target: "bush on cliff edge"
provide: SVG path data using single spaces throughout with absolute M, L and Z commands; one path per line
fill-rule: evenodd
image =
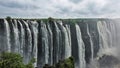
M 45 64 L 43 68 L 75 68 L 74 61 L 73 57 L 70 57 L 64 60 L 61 60 L 57 63 L 55 65 L 51 66 L 47 64 Z
M 3 52 L 5 53 L 1 53 L 0 56 L 0 68 L 34 68 L 33 63 L 34 62 L 30 62 L 26 65 L 24 64 L 22 60 L 23 60 L 23 59 L 20 54 L 13 53 Z

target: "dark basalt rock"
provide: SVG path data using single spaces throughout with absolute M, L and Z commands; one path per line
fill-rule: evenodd
M 111 55 L 104 55 L 100 58 L 98 59 L 100 60 L 98 60 L 100 68 L 114 68 L 115 66 L 120 64 L 120 60 L 117 58 Z

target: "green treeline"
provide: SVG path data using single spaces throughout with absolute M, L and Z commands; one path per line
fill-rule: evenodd
M 31 59 L 31 61 L 27 64 L 25 65 L 23 62 L 23 56 L 22 58 L 20 54 L 6 52 L 4 52 L 0 54 L 0 68 L 34 68 L 33 64 L 35 61 L 35 59 Z
M 59 62 L 54 65 L 51 66 L 47 64 L 45 64 L 43 68 L 75 68 L 74 64 L 74 60 L 73 57 L 69 57 L 69 58 L 64 60 L 60 60 Z
M 15 53 L 4 52 L 0 54 L 0 68 L 34 68 L 33 64 L 35 61 L 34 57 L 32 60 L 31 58 L 31 60 L 28 64 L 24 64 L 23 61 L 23 57 L 20 56 L 22 55 Z M 51 66 L 47 64 L 44 65 L 43 68 L 74 68 L 74 61 L 73 57 L 69 57 L 69 58 L 64 60 L 60 60 L 59 62 L 54 65 Z

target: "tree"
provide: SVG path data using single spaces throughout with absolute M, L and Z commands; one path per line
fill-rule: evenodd
M 35 58 L 31 59 L 31 60 L 26 66 L 26 68 L 34 68 L 33 63 L 35 63 Z
M 51 17 L 49 17 L 48 20 L 49 22 L 53 22 L 55 20 Z
M 74 61 L 73 57 L 70 57 L 64 60 L 61 60 L 57 63 L 55 65 L 51 66 L 47 64 L 44 65 L 43 68 L 75 68 Z
M 32 62 L 28 63 L 30 64 L 25 65 L 22 60 L 23 60 L 23 56 L 22 58 L 20 54 L 12 53 L 4 52 L 0 54 L 0 68 L 34 68 Z
M 12 19 L 9 15 L 8 17 L 7 15 L 6 20 L 10 21 Z

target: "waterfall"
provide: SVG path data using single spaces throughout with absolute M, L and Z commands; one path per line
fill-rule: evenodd
M 14 43 L 15 51 L 13 52 L 19 53 L 19 52 L 20 48 L 19 50 L 20 46 L 19 43 L 20 45 L 19 40 L 18 29 L 17 22 L 18 21 L 14 20 L 14 23 L 12 23 L 14 35 Z
M 53 63 L 53 35 L 52 30 L 49 23 L 48 25 L 47 23 L 48 31 L 49 36 L 48 34 L 49 40 L 49 46 L 48 44 L 49 48 L 49 55 L 50 53 L 49 58 L 49 64 L 52 65 Z
M 31 58 L 32 48 L 32 38 L 31 31 L 28 24 L 30 22 L 24 21 L 23 22 L 26 28 L 26 35 L 24 36 L 26 36 L 25 40 L 26 38 L 25 43 L 25 48 L 24 49 L 25 53 L 24 51 L 24 56 L 23 56 L 26 64 L 27 63 L 29 62 Z
M 119 29 L 120 31 L 120 25 L 118 20 L 111 20 L 107 19 L 103 20 L 99 19 L 92 19 L 88 20 L 86 19 L 82 21 L 80 20 L 76 20 L 76 23 L 72 23 L 74 22 L 70 20 L 55 20 L 52 22 L 47 22 L 43 20 L 34 20 L 34 21 L 30 19 L 31 20 L 13 19 L 9 20 L 9 21 L 5 19 L 0 19 L 0 53 L 5 51 L 19 53 L 23 58 L 24 63 L 26 64 L 33 58 L 35 58 L 36 62 L 34 63 L 34 67 L 42 68 L 45 65 L 43 64 L 47 64 L 52 65 L 57 63 L 60 61 L 70 57 L 71 56 L 73 56 L 75 63 L 75 68 L 95 68 L 94 65 L 94 61 L 97 61 L 98 64 L 104 55 L 111 55 L 115 57 L 115 58 L 119 58 L 119 53 L 120 53 L 119 49 L 120 39 L 120 34 Z M 97 68 L 102 68 L 100 67 L 96 65 Z
M 49 53 L 48 40 L 48 31 L 45 23 L 44 22 L 40 23 L 43 25 L 41 25 L 42 37 L 42 45 L 43 43 L 42 48 L 43 48 L 42 53 L 44 54 L 43 59 L 43 64 L 45 62 L 46 65 L 48 62 L 49 57 Z
M 55 36 L 56 34 L 55 40 L 56 40 L 54 48 L 57 50 L 54 51 L 55 57 L 54 55 L 55 59 L 54 57 L 56 63 L 57 62 L 58 62 L 60 58 L 59 54 L 61 54 L 60 50 L 60 46 L 61 42 L 60 44 L 61 33 L 60 28 L 59 30 L 58 26 L 56 22 L 54 23 L 55 25 Z M 62 43 L 63 43 L 63 42 L 62 41 Z
M 79 60 L 79 64 L 77 65 L 78 67 L 76 68 L 86 68 L 85 59 L 85 46 L 81 36 L 81 31 L 78 25 L 77 24 L 75 25 L 76 29 L 77 38 L 78 46 L 78 50 Z
M 7 44 L 5 46 L 5 50 L 9 52 L 11 51 L 10 38 L 10 30 L 9 25 L 7 21 L 7 20 L 4 19 L 5 26 L 6 30 L 5 28 L 6 34 L 6 40 Z
M 65 30 L 66 35 L 65 33 L 66 37 L 66 42 L 65 40 L 66 44 L 65 47 L 66 45 L 65 50 L 65 58 L 67 58 L 73 55 L 70 53 L 72 53 L 71 48 L 71 39 L 70 26 L 69 25 L 65 25 L 66 31 Z
M 105 21 L 98 21 L 97 25 L 99 34 L 99 39 L 100 47 L 100 51 L 98 52 L 101 52 L 97 54 L 102 55 L 105 51 L 106 50 L 112 47 L 112 32 L 111 34 L 109 30 L 110 26 L 111 25 L 108 25 Z M 108 29 L 107 24 L 109 27 Z
M 33 49 L 32 47 L 33 51 L 32 50 L 33 54 L 33 58 L 34 57 L 36 62 L 34 63 L 34 67 L 37 67 L 37 60 L 38 56 L 37 58 L 38 51 L 37 53 L 38 49 L 37 48 L 38 36 L 38 23 L 35 21 L 33 21 L 31 22 L 33 26 L 32 25 L 33 35 L 34 42 L 33 40 L 34 45 L 33 43 Z
M 63 46 L 65 46 L 65 58 L 67 58 L 71 56 L 71 36 L 70 29 L 69 25 L 66 25 L 64 26 L 61 21 L 57 24 L 60 24 L 61 30 L 63 32 L 64 36 L 64 41 L 61 41 L 65 43 L 64 44 Z
M 87 33 L 90 39 L 91 52 L 91 61 L 93 61 L 94 55 L 94 49 L 93 45 L 92 36 L 90 34 L 89 27 L 87 23 Z
M 21 22 L 19 20 L 18 22 L 20 26 L 20 34 L 19 32 L 20 40 L 20 53 L 23 57 L 24 53 L 25 41 L 25 34 L 23 26 Z

